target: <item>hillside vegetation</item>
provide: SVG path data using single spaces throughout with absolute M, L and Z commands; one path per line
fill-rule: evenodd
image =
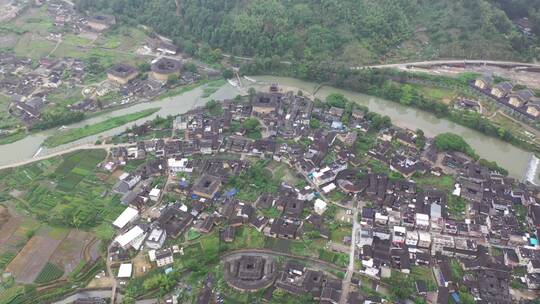
M 397 61 L 402 60 L 442 58 L 477 58 L 531 60 L 537 50 L 534 39 L 526 39 L 511 22 L 505 10 L 514 18 L 519 14 L 526 16 L 536 16 L 539 12 L 532 7 L 526 13 L 510 11 L 508 2 L 520 2 L 520 0 L 507 1 L 503 0 L 333 0 L 79 0 L 78 5 L 79 10 L 91 13 L 96 12 L 112 13 L 125 23 L 133 25 L 142 24 L 148 25 L 161 34 L 173 38 L 183 51 L 207 59 L 215 59 L 220 52 L 231 53 L 235 55 L 286 60 L 318 61 L 330 59 L 339 63 L 360 64 Z

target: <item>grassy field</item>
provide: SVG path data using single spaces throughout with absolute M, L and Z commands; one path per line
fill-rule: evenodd
M 49 41 L 30 33 L 27 33 L 22 36 L 17 43 L 14 48 L 14 52 L 17 56 L 21 56 L 28 57 L 34 59 L 39 59 L 48 55 L 54 48 L 56 42 Z
M 225 80 L 223 79 L 219 79 L 221 80 L 214 81 L 208 84 L 207 87 L 204 88 L 202 97 L 205 98 L 209 97 L 216 92 L 225 84 Z
M 168 90 L 157 98 L 162 99 L 163 99 L 171 97 L 185 93 L 190 91 L 205 84 L 212 82 L 208 80 L 202 80 L 195 83 L 183 86 L 180 86 L 170 90 Z
M 457 96 L 457 92 L 453 90 L 445 88 L 431 86 L 413 85 L 411 86 L 415 87 L 421 94 L 430 99 L 432 99 L 448 104 Z
M 342 226 L 335 229 L 331 230 L 330 236 L 331 240 L 332 241 L 336 243 L 342 243 L 345 236 L 349 236 L 350 237 L 352 233 L 352 230 L 350 226 Z
M 5 136 L 0 136 L 0 145 L 3 145 L 12 143 L 22 139 L 26 137 L 27 133 L 24 130 L 20 129 L 16 131 L 15 132 Z
M 78 87 L 70 88 L 64 85 L 62 85 L 47 96 L 49 102 L 57 107 L 63 107 L 74 104 L 81 101 L 84 98 L 81 91 L 81 88 Z
M 346 267 L 348 265 L 349 261 L 349 255 L 341 253 L 334 252 L 322 249 L 319 249 L 319 259 L 335 264 L 342 267 Z
M 454 189 L 454 177 L 447 175 L 443 175 L 439 177 L 434 176 L 430 174 L 420 177 L 414 178 L 414 180 L 417 184 L 419 187 L 423 187 L 430 186 L 435 187 L 440 190 L 446 190 L 450 191 Z
M 66 131 L 60 132 L 47 138 L 44 142 L 45 147 L 54 147 L 71 142 L 72 142 L 85 137 L 101 133 L 121 126 L 128 123 L 145 117 L 157 112 L 160 108 L 155 108 L 108 119 L 102 122 L 93 125 L 89 125 L 75 129 L 70 129 Z

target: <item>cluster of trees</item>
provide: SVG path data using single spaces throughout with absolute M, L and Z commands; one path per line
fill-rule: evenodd
M 242 127 L 245 131 L 248 138 L 254 139 L 258 139 L 262 138 L 261 129 L 261 125 L 258 119 L 254 118 L 248 118 L 250 119 L 246 119 L 242 124 Z
M 259 195 L 263 193 L 277 193 L 280 185 L 281 181 L 273 178 L 273 174 L 266 168 L 267 164 L 267 161 L 258 161 L 243 172 L 239 176 L 235 176 L 231 178 L 228 184 L 229 187 L 238 189 L 240 193 L 244 192 L 248 193 L 250 197 L 256 200 Z
M 510 131 L 502 127 L 494 125 L 494 124 L 480 114 L 475 112 L 465 111 L 452 111 L 449 116 L 450 120 L 493 137 L 497 137 L 507 142 L 516 143 L 517 139 L 514 137 Z
M 428 37 L 429 46 L 417 45 L 418 52 L 429 51 L 431 55 L 448 50 L 457 54 L 472 54 L 476 48 L 480 56 L 502 51 L 509 56 L 520 56 L 509 43 L 495 48 L 478 48 L 480 43 L 487 44 L 492 41 L 499 42 L 508 42 L 507 35 L 516 32 L 505 12 L 486 0 L 471 1 L 467 0 L 448 1 L 444 0 L 420 1 L 398 0 L 331 0 L 323 1 L 301 0 L 263 0 L 245 1 L 241 0 L 185 1 L 161 0 L 148 1 L 134 0 L 77 0 L 77 8 L 81 11 L 104 12 L 116 15 L 121 22 L 132 26 L 143 24 L 150 26 L 159 33 L 173 38 L 183 51 L 191 55 L 195 55 L 206 61 L 215 62 L 220 59 L 223 52 L 241 56 L 251 56 L 281 60 L 301 60 L 313 62 L 328 59 L 341 62 L 373 63 L 399 52 L 401 56 L 413 56 L 413 52 L 402 51 L 397 47 L 408 41 L 416 43 L 415 30 L 419 28 L 428 28 L 422 33 Z M 457 35 L 448 34 L 452 31 L 461 33 Z
M 524 17 L 528 17 L 531 23 L 533 32 L 538 36 L 540 36 L 540 1 L 520 0 L 490 0 L 497 5 L 506 12 L 507 16 L 511 19 L 516 19 Z
M 503 175 L 508 175 L 508 171 L 504 168 L 500 167 L 495 161 L 489 161 L 485 159 L 480 159 L 472 147 L 460 136 L 456 134 L 452 133 L 443 133 L 435 136 L 435 145 L 438 151 L 455 151 L 464 153 L 470 156 L 479 161 L 480 165 L 488 168 L 493 171 L 496 171 Z
M 222 104 L 214 100 L 211 100 L 207 102 L 205 106 L 205 112 L 209 115 L 213 117 L 215 117 L 220 115 L 223 113 L 223 109 Z
M 456 134 L 452 133 L 443 133 L 436 136 L 434 140 L 435 145 L 438 151 L 452 151 L 461 152 L 466 154 L 474 158 L 478 158 L 473 148 L 460 136 Z
M 81 121 L 85 119 L 85 114 L 82 112 L 73 112 L 63 110 L 65 111 L 52 111 L 43 113 L 41 120 L 32 125 L 30 129 L 33 130 L 43 130 L 70 124 Z

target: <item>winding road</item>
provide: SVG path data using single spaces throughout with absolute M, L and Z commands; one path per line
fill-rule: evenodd
M 351 67 L 351 69 L 374 68 L 404 68 L 410 66 L 424 66 L 443 65 L 464 64 L 487 65 L 504 66 L 513 67 L 517 66 L 524 67 L 540 68 L 540 64 L 509 61 L 478 60 L 474 60 L 460 59 L 458 60 L 439 60 L 425 61 L 411 62 L 399 63 L 387 64 L 371 65 Z
M 355 70 L 369 68 L 405 68 L 409 66 L 415 66 L 419 67 L 424 66 L 443 65 L 464 64 L 487 65 L 505 66 L 512 67 L 518 66 L 523 67 L 540 68 L 540 64 L 532 63 L 509 61 L 482 60 L 478 59 L 442 59 L 440 60 L 417 61 L 398 63 L 389 63 L 358 66 L 350 66 L 350 69 Z M 227 59 L 232 58 L 243 61 L 253 61 L 254 57 L 237 56 L 229 54 L 223 54 L 222 56 Z M 293 61 L 283 60 L 279 62 L 286 65 L 291 65 Z

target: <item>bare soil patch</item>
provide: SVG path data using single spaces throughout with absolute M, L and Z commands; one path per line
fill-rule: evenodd
M 6 223 L 2 224 L 0 231 L 0 254 L 6 252 L 8 248 L 9 247 L 5 246 L 13 235 L 19 226 L 21 222 L 22 221 L 18 218 L 14 217 L 10 217 L 8 221 Z
M 148 258 L 147 255 L 141 252 L 132 260 L 134 273 L 133 272 L 134 277 L 141 277 L 153 267 Z
M 61 242 L 60 240 L 45 236 L 37 235 L 30 239 L 19 253 L 7 267 L 6 270 L 14 275 L 16 281 L 22 283 L 29 284 L 34 281 L 56 249 Z
M 93 237 L 90 233 L 78 230 L 71 230 L 67 236 L 62 241 L 56 249 L 49 261 L 64 269 L 64 276 L 66 276 L 74 270 L 84 258 L 84 250 L 86 246 L 92 241 Z

